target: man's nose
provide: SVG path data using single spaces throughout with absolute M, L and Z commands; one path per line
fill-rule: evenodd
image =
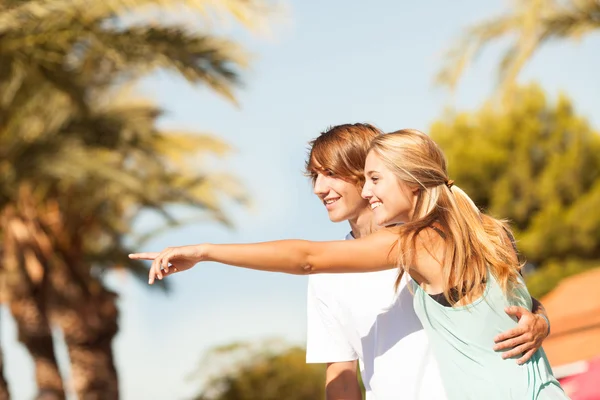
M 328 189 L 323 175 L 322 174 L 318 174 L 315 180 L 313 190 L 314 194 L 318 195 L 320 194 L 324 194 L 326 193 Z

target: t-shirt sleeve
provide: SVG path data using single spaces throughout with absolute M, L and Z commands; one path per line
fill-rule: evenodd
M 311 276 L 309 278 L 307 300 L 307 335 L 306 358 L 306 363 L 327 363 L 351 361 L 358 359 L 357 355 L 344 334 L 343 328 L 335 314 L 337 306 L 316 281 L 315 277 Z

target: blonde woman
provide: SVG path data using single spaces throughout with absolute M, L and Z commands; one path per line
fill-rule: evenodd
M 398 273 L 396 269 L 364 273 L 328 274 L 313 274 L 308 277 L 307 306 L 306 363 L 326 363 L 325 378 L 325 393 L 328 400 L 362 400 L 357 371 L 361 374 L 366 400 L 397 398 L 400 392 L 403 400 L 446 400 L 440 375 L 426 334 L 413 308 L 412 294 L 404 281 L 398 288 L 393 287 Z M 384 133 L 371 124 L 357 123 L 339 125 L 329 128 L 311 142 L 305 172 L 311 179 L 314 194 L 319 198 L 332 222 L 347 222 L 350 230 L 345 240 L 359 239 L 375 232 L 377 228 L 368 201 L 360 196 L 365 181 L 364 166 L 371 141 Z M 530 335 L 546 337 L 543 321 L 539 326 L 529 328 Z
M 427 135 L 415 130 L 403 130 L 373 139 L 365 164 L 365 184 L 361 194 L 369 202 L 376 225 L 389 227 L 357 240 L 326 242 L 288 240 L 251 244 L 219 245 L 207 244 L 169 248 L 160 253 L 136 254 L 132 258 L 153 260 L 149 275 L 149 282 L 192 267 L 200 261 L 211 261 L 255 269 L 298 274 L 357 272 L 367 272 L 398 268 L 397 286 L 401 283 L 405 273 L 410 274 L 414 308 L 433 346 L 448 399 L 568 399 L 554 377 L 543 350 L 539 349 L 522 365 L 500 357 L 490 346 L 496 335 L 516 326 L 517 322 L 503 312 L 506 306 L 521 306 L 531 310 L 531 298 L 519 274 L 520 266 L 510 239 L 510 231 L 503 223 L 479 211 L 467 194 L 449 179 L 444 154 Z

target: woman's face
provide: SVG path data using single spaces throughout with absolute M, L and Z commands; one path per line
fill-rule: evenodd
M 371 151 L 367 157 L 365 165 L 365 175 L 366 181 L 362 193 L 362 197 L 368 200 L 371 208 L 374 213 L 374 218 L 377 225 L 384 226 L 406 222 L 411 219 L 417 198 L 418 188 L 399 180 L 393 172 L 387 168 L 381 159 L 375 152 Z
M 368 203 L 361 196 L 360 190 L 355 184 L 339 178 L 327 171 L 317 173 L 313 190 L 323 203 L 327 210 L 329 217 L 332 222 L 338 222 L 355 219 L 368 208 Z

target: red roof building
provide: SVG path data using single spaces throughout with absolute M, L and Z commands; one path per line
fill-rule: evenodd
M 553 368 L 554 373 L 569 396 L 574 400 L 600 400 L 600 267 L 565 279 L 551 292 L 540 300 L 546 309 L 551 322 L 551 335 L 543 342 L 543 347 Z

